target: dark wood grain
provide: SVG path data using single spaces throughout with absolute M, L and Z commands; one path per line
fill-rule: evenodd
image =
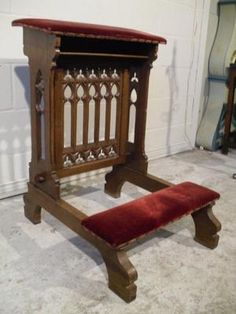
M 153 62 L 157 56 L 158 43 L 125 41 L 120 40 L 76 37 L 71 34 L 56 34 L 38 30 L 24 26 L 24 53 L 29 57 L 31 93 L 31 123 L 32 157 L 30 164 L 30 181 L 28 185 L 28 192 L 24 195 L 25 209 L 25 215 L 33 224 L 41 223 L 41 208 L 45 209 L 71 229 L 96 247 L 102 255 L 107 268 L 109 288 L 126 302 L 130 302 L 136 298 L 136 286 L 137 272 L 129 259 L 125 250 L 129 247 L 130 243 L 125 243 L 120 247 L 113 247 L 109 244 L 82 226 L 82 222 L 87 216 L 82 210 L 74 207 L 60 198 L 60 178 L 112 166 L 112 171 L 106 175 L 105 192 L 115 197 L 119 197 L 123 184 L 127 181 L 153 192 L 171 186 L 171 183 L 147 173 L 148 162 L 145 152 L 145 137 L 149 74 Z M 219 229 L 219 224 L 212 215 L 211 208 L 207 207 L 193 214 L 193 218 L 196 226 L 196 240 L 209 247 L 216 247 L 218 240 L 216 234 Z M 68 100 L 72 105 L 71 115 L 71 145 L 64 147 L 64 104 Z M 83 136 L 82 143 L 77 143 L 77 103 L 81 100 L 83 104 Z M 91 99 L 95 101 L 94 140 L 88 144 L 89 126 L 89 103 Z M 100 118 L 100 102 L 102 98 L 106 100 L 105 139 L 99 140 Z M 134 142 L 130 144 L 128 140 L 129 124 L 129 113 L 132 103 L 136 109 Z M 111 138 L 111 103 L 112 97 L 117 101 L 115 138 Z M 41 130 L 39 104 L 43 97 L 44 103 L 45 130 Z M 64 89 L 67 85 L 71 87 L 71 96 L 66 100 Z M 84 90 L 83 96 L 77 96 L 77 88 L 80 84 Z M 97 92 L 93 95 L 89 95 L 89 88 L 93 85 Z M 101 90 L 103 83 L 106 87 L 107 93 L 102 95 Z M 131 93 L 134 88 L 137 100 L 132 100 Z M 112 87 L 115 83 L 117 87 L 117 94 L 112 93 Z M 42 133 L 46 135 L 42 140 Z
M 194 240 L 209 248 L 213 249 L 217 247 L 219 239 L 219 235 L 217 234 L 221 229 L 221 225 L 217 218 L 214 215 L 212 211 L 212 206 L 215 204 L 211 204 L 206 207 L 202 208 L 196 212 L 192 213 L 192 217 L 194 221 L 196 231 Z

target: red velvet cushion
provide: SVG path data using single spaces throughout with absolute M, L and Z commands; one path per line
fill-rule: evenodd
M 131 240 L 143 235 L 179 218 L 184 215 L 192 212 L 206 205 L 219 198 L 221 196 L 214 191 L 196 184 L 189 182 L 185 182 L 180 184 L 172 186 L 145 196 L 136 200 L 130 202 L 105 211 L 86 218 L 82 221 L 82 225 L 91 231 L 95 234 L 109 243 L 113 246 L 118 246 Z
M 110 39 L 123 40 L 137 41 L 153 43 L 157 44 L 158 43 L 164 44 L 167 42 L 164 38 L 151 34 L 131 29 L 101 25 L 64 21 L 44 19 L 19 19 L 12 22 L 12 26 L 21 26 L 33 28 L 42 30 L 49 33 L 74 35 L 82 37 L 89 37 Z

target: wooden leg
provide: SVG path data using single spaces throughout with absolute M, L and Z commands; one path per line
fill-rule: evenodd
M 194 240 L 209 248 L 213 249 L 217 247 L 219 239 L 219 237 L 216 233 L 221 230 L 221 225 L 220 223 L 214 215 L 212 211 L 212 206 L 214 205 L 210 205 L 197 211 L 191 214 L 195 224 L 195 229 L 196 231 Z
M 113 248 L 105 242 L 86 230 L 85 228 L 81 226 L 81 221 L 87 216 L 69 204 L 62 200 L 56 201 L 50 196 L 33 185 L 29 183 L 29 190 L 30 192 L 24 195 L 25 205 L 25 215 L 34 223 L 40 223 L 40 207 L 31 201 L 33 200 L 42 206 L 46 210 L 78 234 L 95 246 L 101 254 L 107 267 L 109 288 L 120 297 L 127 302 L 130 302 L 136 298 L 136 286 L 134 282 L 137 278 L 137 274 L 136 270 L 128 258 L 127 253 L 123 250 Z
M 115 198 L 119 198 L 120 196 L 122 187 L 125 182 L 124 178 L 121 174 L 118 167 L 113 167 L 113 170 L 109 173 L 107 174 L 105 178 L 106 179 L 105 190 L 104 188 L 105 193 L 106 193 Z
M 25 215 L 33 224 L 37 224 L 41 223 L 41 207 L 38 205 L 36 205 L 30 196 L 30 195 L 31 194 L 28 193 L 24 194 L 24 203 L 25 203 L 24 207 L 24 211 Z
M 107 269 L 108 275 L 108 285 L 111 290 L 121 298 L 128 303 L 136 298 L 136 292 L 137 288 L 134 282 L 137 278 L 137 271 L 129 260 L 126 251 L 120 251 L 114 250 L 109 251 L 105 254 L 102 254 Z
M 160 178 L 153 176 L 149 174 L 140 172 L 128 167 L 122 166 L 115 166 L 111 172 L 106 175 L 105 192 L 110 195 L 116 198 L 120 196 L 122 185 L 127 181 L 135 185 L 145 189 L 151 192 L 154 192 L 173 185 L 173 184 Z

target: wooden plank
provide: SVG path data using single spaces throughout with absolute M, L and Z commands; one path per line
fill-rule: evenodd
M 148 59 L 148 56 L 143 55 L 127 54 L 123 54 L 105 53 L 100 53 L 82 52 L 75 52 L 71 51 L 73 52 L 60 52 L 60 55 L 69 56 L 86 56 L 97 57 L 122 58 L 143 59 Z
M 155 176 L 148 174 L 144 174 L 127 167 L 124 167 L 124 177 L 125 175 L 127 181 L 151 192 L 154 192 L 174 185 L 174 184 L 170 182 Z
M 129 91 L 130 81 L 130 77 L 128 69 L 125 69 L 123 75 L 123 80 L 121 90 L 122 99 L 121 100 L 122 104 L 121 111 L 121 116 L 122 118 L 120 122 L 120 155 L 126 155 L 127 151 L 128 134 L 129 118 L 129 104 L 130 96 Z

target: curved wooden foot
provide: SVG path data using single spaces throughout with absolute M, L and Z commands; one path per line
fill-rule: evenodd
M 137 288 L 134 282 L 137 278 L 137 271 L 129 260 L 126 252 L 113 250 L 106 253 L 107 254 L 102 254 L 107 269 L 108 275 L 108 285 L 111 290 L 121 298 L 128 303 L 136 298 L 136 292 Z
M 195 235 L 194 240 L 207 247 L 213 249 L 217 247 L 219 239 L 219 235 L 217 235 L 217 232 L 221 230 L 221 225 L 217 218 L 214 215 L 212 211 L 212 206 L 214 205 L 210 205 L 197 211 L 191 214 L 195 224 L 195 231 L 196 231 Z
M 31 198 L 29 194 L 29 193 L 25 194 L 24 195 L 24 204 L 25 202 L 24 209 L 25 217 L 27 217 L 33 224 L 37 224 L 41 223 L 41 208 L 40 206 L 35 204 Z
M 119 198 L 120 196 L 122 187 L 125 182 L 124 178 L 120 175 L 119 170 L 118 168 L 114 167 L 113 166 L 113 170 L 105 176 L 106 183 L 105 185 L 104 192 L 115 198 Z

